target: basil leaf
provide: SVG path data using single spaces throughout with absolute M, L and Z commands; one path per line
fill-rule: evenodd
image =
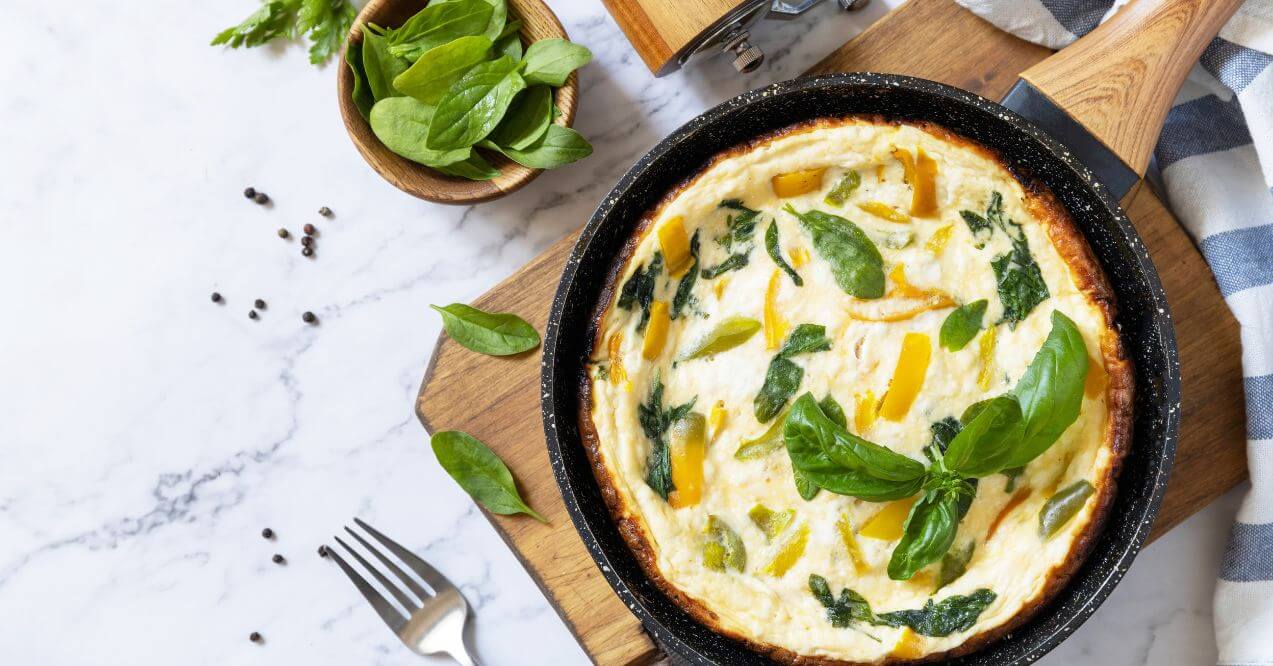
M 471 148 L 443 151 L 432 150 L 426 147 L 426 138 L 435 112 L 433 108 L 412 97 L 392 97 L 376 102 L 369 115 L 369 124 L 377 139 L 396 154 L 427 166 L 437 168 L 458 163 L 470 158 L 472 153 Z
M 491 40 L 481 35 L 462 37 L 432 49 L 425 53 L 410 67 L 393 79 L 393 87 L 403 94 L 408 95 L 429 104 L 437 104 L 453 84 L 473 67 L 487 59 L 492 45 Z
M 1002 469 L 1023 466 L 1047 450 L 1078 417 L 1084 395 L 1084 386 L 1088 370 L 1087 349 L 1082 336 L 1073 321 L 1059 311 L 1054 311 L 1051 318 L 1052 328 L 1048 337 L 1013 390 L 1020 403 L 1024 424 L 1022 439 L 1003 463 Z
M 874 243 L 859 227 L 845 218 L 815 210 L 799 214 L 789 203 L 784 210 L 798 218 L 802 226 L 811 233 L 814 250 L 831 265 L 833 274 L 839 287 L 848 294 L 863 299 L 874 299 L 883 296 L 885 285 L 882 257 Z
M 402 94 L 393 87 L 393 80 L 408 68 L 410 63 L 388 52 L 388 39 L 383 34 L 377 34 L 377 26 L 369 24 L 363 27 L 362 57 L 363 67 L 372 96 L 376 102 Z
M 921 609 L 897 611 L 878 615 L 877 619 L 880 624 L 897 627 L 908 626 L 918 634 L 933 637 L 944 637 L 957 632 L 967 631 L 973 627 L 984 610 L 998 597 L 992 590 L 981 588 L 968 595 L 953 595 L 936 603 L 930 597 Z
M 930 429 L 932 433 L 932 444 L 936 445 L 939 451 L 944 454 L 953 440 L 959 433 L 962 429 L 962 425 L 959 420 L 952 417 L 946 417 L 945 419 L 935 422 L 930 425 Z
M 958 524 L 958 494 L 941 488 L 926 492 L 912 508 L 903 529 L 903 535 L 893 552 L 888 565 L 889 578 L 895 580 L 909 580 L 920 569 L 942 558 L 954 542 Z
M 521 92 L 511 105 L 506 115 L 488 138 L 497 145 L 517 149 L 525 149 L 539 139 L 547 130 L 551 118 L 552 90 L 546 86 L 532 86 Z
M 987 299 L 981 299 L 958 307 L 949 314 L 941 326 L 939 337 L 939 345 L 951 351 L 958 351 L 962 349 L 974 338 L 981 329 L 984 316 L 988 303 Z
M 759 423 L 766 423 L 777 415 L 799 388 L 804 372 L 802 368 L 784 356 L 778 355 L 772 359 L 766 373 L 763 385 L 754 400 L 754 414 Z
M 537 347 L 540 343 L 540 336 L 531 325 L 516 315 L 508 313 L 489 313 L 461 303 L 453 303 L 444 307 L 429 305 L 442 315 L 444 327 L 448 335 L 459 344 L 473 351 L 494 356 L 504 356 L 520 353 Z
M 1048 538 L 1052 536 L 1081 510 L 1095 490 L 1091 483 L 1086 480 L 1081 480 L 1058 492 L 1046 501 L 1039 515 L 1039 531 L 1041 537 Z
M 431 446 L 438 461 L 446 472 L 479 504 L 493 513 L 504 515 L 523 513 L 547 524 L 547 519 L 526 504 L 518 492 L 512 474 L 502 460 L 484 444 L 472 436 L 460 431 L 442 431 L 434 434 L 431 439 Z
M 394 31 L 390 40 L 390 53 L 414 61 L 430 50 L 464 36 L 484 34 L 494 12 L 492 5 L 485 0 L 452 0 L 445 2 L 434 2 L 417 13 Z
M 761 323 L 756 320 L 739 316 L 732 316 L 723 320 L 703 337 L 694 343 L 679 356 L 678 360 L 690 360 L 714 355 L 734 348 L 743 344 L 761 329 Z
M 437 120 L 430 128 L 427 147 L 437 150 L 463 148 L 473 145 L 491 132 L 503 117 L 513 99 L 526 85 L 517 72 L 518 64 L 505 55 L 497 60 L 476 65 L 455 82 L 439 102 L 435 116 Z
M 779 236 L 776 221 L 771 221 L 765 235 L 765 244 L 766 250 L 771 258 L 792 280 L 796 286 L 803 286 L 803 281 L 794 268 L 789 265 L 783 257 L 779 245 Z
M 962 430 L 953 438 L 945 452 L 944 463 L 947 468 L 964 476 L 981 477 L 997 473 L 1006 468 L 1015 466 L 1007 463 L 1022 435 L 1022 412 L 1017 399 L 1011 395 L 1003 395 L 974 405 L 967 410 Z
M 355 47 L 352 43 L 345 51 L 345 60 L 352 73 L 353 81 L 351 97 L 360 114 L 365 120 L 369 120 L 369 115 L 375 100 L 368 83 L 362 60 L 362 46 Z
M 829 393 L 818 403 L 821 410 L 826 417 L 841 428 L 847 429 L 847 418 L 842 406 Z
M 959 578 L 966 572 L 968 564 L 971 560 L 975 550 L 976 541 L 969 541 L 963 548 L 953 548 L 943 556 L 934 593 Z
M 748 265 L 749 261 L 749 252 L 732 254 L 716 266 L 705 269 L 701 271 L 701 276 L 705 279 L 713 279 L 729 271 L 740 269 Z
M 523 60 L 525 68 L 523 74 L 528 82 L 546 84 L 556 87 L 563 86 L 567 78 L 574 70 L 585 65 L 591 60 L 592 54 L 587 48 L 564 39 L 555 38 L 536 41 L 527 48 Z
M 584 158 L 592 154 L 593 149 L 590 143 L 574 130 L 551 123 L 544 134 L 524 150 L 502 147 L 492 144 L 485 146 L 499 151 L 512 160 L 526 167 L 541 169 L 557 168 Z
M 491 165 L 480 155 L 468 149 L 471 153 L 468 158 L 450 164 L 432 167 L 444 174 L 476 181 L 489 180 L 499 176 L 500 172 Z

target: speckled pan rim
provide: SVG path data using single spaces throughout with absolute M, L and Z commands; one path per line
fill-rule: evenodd
M 661 159 L 704 127 L 761 99 L 832 87 L 890 87 L 938 96 L 951 103 L 998 117 L 1026 136 L 1088 186 L 1103 204 L 1106 213 L 1134 253 L 1135 268 L 1144 279 L 1137 281 L 1148 292 L 1149 300 L 1135 305 L 1152 321 L 1151 336 L 1157 338 L 1163 370 L 1152 390 L 1137 379 L 1137 392 L 1146 391 L 1155 396 L 1162 428 L 1154 457 L 1144 460 L 1153 488 L 1141 503 L 1135 531 L 1121 536 L 1112 546 L 1104 544 L 1112 526 L 1106 525 L 1087 562 L 1066 588 L 1075 587 L 1081 579 L 1094 587 L 1079 606 L 1054 629 L 1008 664 L 1031 664 L 1058 645 L 1092 615 L 1121 580 L 1148 537 L 1174 463 L 1180 420 L 1180 368 L 1175 335 L 1167 300 L 1157 272 L 1140 237 L 1116 199 L 1069 150 L 1023 117 L 984 97 L 934 81 L 893 74 L 862 72 L 840 73 L 794 79 L 742 93 L 700 114 L 663 139 L 630 168 L 599 204 L 572 249 L 553 300 L 546 329 L 541 370 L 541 407 L 550 462 L 570 517 L 601 572 L 624 603 L 666 650 L 694 664 L 715 663 L 651 613 L 645 604 L 673 604 L 664 597 L 638 597 L 616 570 L 579 503 L 579 498 L 564 464 L 554 401 L 555 390 L 577 391 L 577 377 L 555 377 L 559 352 L 561 319 L 582 261 L 599 230 L 611 217 L 615 203 Z M 1102 548 L 1113 550 L 1094 571 L 1087 570 Z M 998 644 L 1017 640 L 1012 632 L 968 657 L 974 657 Z M 1130 473 L 1126 467 L 1120 474 L 1120 494 L 1126 491 L 1121 481 Z M 1053 608 L 1045 608 L 1030 624 L 1050 614 Z M 1134 434 L 1132 452 L 1141 448 Z M 582 354 L 578 348 L 560 352 Z M 582 447 L 582 443 L 574 440 L 569 446 Z

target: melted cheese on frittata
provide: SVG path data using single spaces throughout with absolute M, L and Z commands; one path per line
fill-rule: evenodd
M 670 322 L 665 343 L 654 360 L 643 358 L 640 307 L 620 308 L 612 301 L 601 319 L 593 357 L 592 412 L 602 460 L 626 511 L 641 524 L 659 570 L 668 582 L 715 613 L 726 631 L 805 655 L 865 662 L 951 650 L 974 634 L 1007 622 L 1040 593 L 1053 569 L 1066 561 L 1073 541 L 1093 517 L 1091 501 L 1050 540 L 1039 537 L 1039 510 L 1055 491 L 1082 479 L 1097 483 L 1112 457 L 1106 444 L 1107 411 L 1105 391 L 1088 391 L 1078 420 L 1009 487 L 1003 474 L 982 478 L 971 508 L 958 527 L 956 547 L 976 541 L 966 573 L 934 594 L 937 563 L 907 581 L 890 580 L 885 569 L 897 541 L 855 535 L 865 567 L 855 567 L 836 522 L 846 515 L 856 531 L 887 506 L 822 491 L 810 502 L 798 496 L 785 447 L 759 459 L 736 459 L 738 444 L 769 429 L 753 416 L 753 403 L 773 354 L 763 329 L 740 346 L 704 359 L 674 361 L 728 316 L 744 316 L 765 323 L 765 296 L 777 266 L 764 249 L 764 233 L 771 219 L 777 222 L 782 253 L 805 281 L 799 288 L 784 274 L 779 278 L 773 306 L 790 329 L 805 322 L 825 326 L 831 350 L 792 357 L 805 373 L 797 394 L 831 395 L 845 408 L 850 432 L 927 464 L 922 452 L 932 439 L 931 424 L 947 417 L 959 418 L 967 405 L 1011 390 L 1047 337 L 1053 309 L 1074 320 L 1092 356 L 1099 358 L 1106 317 L 1076 286 L 1070 269 L 1051 243 L 1046 228 L 1025 209 L 1023 188 L 1000 164 L 981 153 L 913 127 L 850 121 L 781 137 L 719 161 L 671 199 L 645 229 L 613 292 L 660 250 L 658 227 L 679 216 L 688 235 L 700 233 L 700 269 L 717 265 L 732 252 L 712 240 L 725 234 L 729 211 L 719 205 L 729 198 L 761 211 L 747 265 L 710 280 L 699 277 L 686 313 Z M 675 509 L 645 483 L 651 443 L 639 424 L 638 407 L 649 395 L 657 374 L 664 385 L 666 406 L 695 400 L 695 410 L 705 414 L 720 402 L 725 414 L 708 433 L 701 501 Z M 809 590 L 810 573 L 825 577 L 835 595 L 846 586 L 866 597 L 876 613 L 923 607 L 925 602 L 990 588 L 996 597 L 971 629 L 944 637 L 902 636 L 905 630 L 862 623 L 837 629 Z M 1005 323 L 991 260 L 1010 250 L 1010 240 L 997 230 L 981 248 L 959 211 L 983 212 L 993 191 L 1002 194 L 1005 215 L 1020 224 L 1051 295 L 1013 329 Z M 814 208 L 847 218 L 864 230 L 881 252 L 888 280 L 885 299 L 860 300 L 845 293 L 795 217 L 782 209 L 789 203 L 800 213 Z M 956 353 L 938 346 L 939 331 L 952 306 L 937 307 L 898 321 L 869 321 L 899 310 L 893 268 L 900 264 L 911 287 L 947 295 L 959 304 L 987 299 L 986 328 L 994 328 L 996 339 L 987 360 L 981 353 L 981 335 Z M 933 348 L 921 389 L 900 421 L 877 418 L 859 430 L 858 403 L 887 394 L 906 333 L 925 333 Z M 906 214 L 913 192 L 895 152 L 922 149 L 936 161 L 937 215 L 899 223 L 865 212 L 858 204 L 874 200 Z M 710 514 L 729 525 L 746 544 L 745 570 L 710 570 L 703 562 L 704 529 Z M 817 190 L 779 199 L 771 181 L 775 175 L 825 167 Z M 792 524 L 771 542 L 747 515 L 759 503 L 775 511 L 795 509 Z M 783 543 L 806 527 L 809 534 L 804 552 L 781 577 L 763 572 Z M 828 205 L 823 198 L 849 169 L 861 175 L 861 186 L 841 207 Z M 671 303 L 679 280 L 662 272 L 653 297 Z M 612 366 L 622 366 L 627 378 L 614 381 Z

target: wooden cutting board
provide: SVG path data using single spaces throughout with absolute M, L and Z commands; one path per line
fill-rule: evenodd
M 439 341 L 421 387 L 416 411 L 428 432 L 461 428 L 486 442 L 509 464 L 529 502 L 551 520 L 551 526 L 516 517 L 488 516 L 593 659 L 600 664 L 641 664 L 658 658 L 657 648 L 598 571 L 567 514 L 550 470 L 539 407 L 539 353 L 533 352 L 513 358 L 489 358 L 464 349 L 443 336 Z M 1175 470 L 1151 537 L 1158 537 L 1245 478 L 1245 432 L 1238 328 L 1195 245 L 1149 188 L 1140 186 L 1124 202 L 1161 275 L 1176 323 L 1183 378 L 1182 430 Z M 999 100 L 1024 69 L 1049 55 L 1049 51 L 1007 35 L 947 0 L 909 0 L 811 69 L 809 73 L 872 71 L 907 74 L 937 80 Z M 473 303 L 487 310 L 516 312 L 544 331 L 551 299 L 576 235 L 571 234 Z

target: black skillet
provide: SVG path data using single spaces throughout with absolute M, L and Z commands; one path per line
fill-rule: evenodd
M 918 78 L 876 73 L 835 74 L 788 81 L 739 95 L 691 120 L 660 143 L 630 169 L 603 200 L 584 229 L 568 261 L 552 306 L 543 350 L 542 407 L 551 463 L 571 518 L 606 579 L 657 641 L 683 661 L 705 664 L 766 663 L 766 658 L 694 621 L 648 579 L 616 529 L 596 483 L 578 431 L 579 383 L 594 332 L 591 317 L 613 262 L 645 211 L 719 152 L 799 121 L 852 114 L 877 114 L 896 119 L 932 121 L 997 150 L 1018 174 L 1046 184 L 1074 218 L 1112 283 L 1117 299 L 1117 323 L 1135 370 L 1136 396 L 1132 447 L 1118 479 L 1119 490 L 1106 525 L 1090 555 L 1065 589 L 1023 626 L 956 663 L 997 665 L 1031 663 L 1053 648 L 1089 618 L 1123 576 L 1149 533 L 1172 467 L 1179 425 L 1180 376 L 1176 343 L 1165 294 L 1141 240 L 1119 205 L 1119 198 L 1138 182 L 1170 102 L 1196 56 L 1235 8 L 1238 0 L 1136 0 L 1107 24 L 1027 72 L 1001 105 L 956 88 Z M 1090 85 L 1106 79 L 1129 85 L 1122 114 L 1111 113 L 1110 90 Z M 1106 94 L 1104 105 L 1090 105 L 1092 91 Z M 1153 40 L 1137 40 L 1148 31 Z

